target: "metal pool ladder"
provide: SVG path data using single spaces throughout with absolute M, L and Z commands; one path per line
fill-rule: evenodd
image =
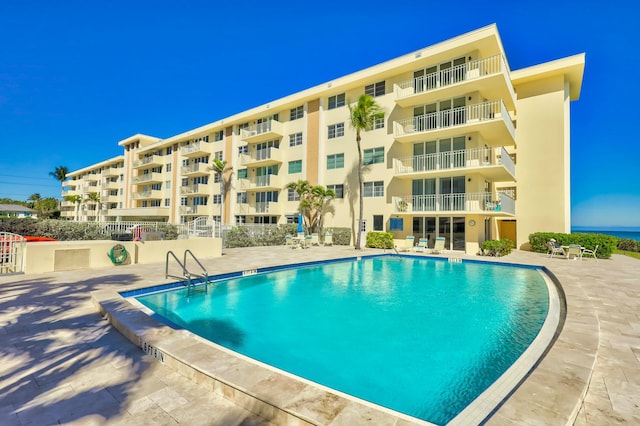
M 188 248 L 184 253 L 182 263 L 178 258 L 173 251 L 168 251 L 166 255 L 165 270 L 165 279 L 170 277 L 186 281 L 188 290 L 195 289 L 195 285 L 192 280 L 194 278 L 200 278 L 204 279 L 204 291 L 207 292 L 207 285 L 209 281 L 208 271 Z M 182 270 L 183 275 L 181 276 L 173 275 L 169 274 L 169 261 L 172 257 Z M 195 261 L 202 271 L 202 273 L 193 273 L 187 269 L 187 254 Z

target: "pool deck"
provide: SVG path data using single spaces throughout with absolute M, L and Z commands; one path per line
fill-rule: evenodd
M 32 275 L 0 276 L 0 417 L 3 425 L 73 424 L 81 425 L 104 424 L 266 425 L 280 423 L 278 418 L 261 417 L 224 397 L 205 383 L 188 378 L 142 352 L 100 316 L 90 294 L 117 291 L 135 285 L 154 285 L 165 282 L 163 264 L 136 265 Z M 570 424 L 583 425 L 640 424 L 640 260 L 617 255 L 609 260 L 570 260 L 517 251 L 499 261 L 545 266 L 561 283 L 567 298 L 567 317 L 557 341 L 533 372 L 489 420 L 486 424 Z M 267 378 L 258 383 L 264 393 L 277 393 L 282 402 L 307 414 L 308 423 L 337 425 L 368 424 L 409 425 L 410 421 L 391 417 L 372 409 L 356 413 L 351 405 L 301 389 L 270 389 Z M 225 249 L 223 257 L 202 262 L 212 274 L 283 264 L 361 255 L 352 248 L 336 246 L 293 250 L 283 247 Z M 254 372 L 237 370 L 239 380 L 261 380 Z M 455 254 L 455 257 L 483 260 L 495 259 Z M 367 250 L 361 254 L 374 254 L 376 250 Z

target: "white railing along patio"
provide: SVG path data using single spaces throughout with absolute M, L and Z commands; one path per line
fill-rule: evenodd
M 406 196 L 392 197 L 395 213 L 434 212 L 442 212 L 457 211 L 471 213 L 487 212 L 491 211 L 515 214 L 515 203 L 513 199 L 507 195 L 502 193 L 495 194 L 489 193 L 455 193 L 451 194 L 415 195 Z

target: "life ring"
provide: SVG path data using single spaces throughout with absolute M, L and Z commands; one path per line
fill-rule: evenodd
M 121 244 L 117 244 L 111 248 L 109 253 L 109 257 L 113 264 L 119 265 L 126 261 L 127 257 L 128 257 L 128 253 L 125 247 Z

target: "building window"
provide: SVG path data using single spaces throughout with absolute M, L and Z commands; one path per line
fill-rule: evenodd
M 171 172 L 172 168 L 172 164 L 171 163 L 167 163 L 165 169 L 167 172 Z
M 151 200 L 150 206 L 153 207 L 161 207 L 161 200 L 157 199 L 159 200 Z
M 344 167 L 344 154 L 339 154 L 327 155 L 327 170 L 342 168 Z
M 215 173 L 214 176 L 214 183 L 220 183 L 221 179 L 221 174 L 217 173 Z
M 328 139 L 330 139 L 344 136 L 344 121 L 343 123 L 339 123 L 331 125 L 328 126 Z
M 383 216 L 381 215 L 374 215 L 373 218 L 373 231 L 383 231 Z
M 214 154 L 214 158 L 215 158 L 221 161 L 223 160 L 223 151 L 216 151 Z
M 302 132 L 301 132 L 289 135 L 289 146 L 292 147 L 300 145 L 302 145 Z
M 384 147 L 378 147 L 376 148 L 368 149 L 364 150 L 363 163 L 365 165 L 384 163 Z
M 330 189 L 334 191 L 336 199 L 340 199 L 344 198 L 344 185 L 342 184 L 339 184 L 335 185 L 327 185 L 327 189 Z
M 166 155 L 168 155 L 172 154 L 173 150 L 172 147 L 167 147 L 166 150 Z
M 237 179 L 246 179 L 248 175 L 248 169 L 244 168 L 246 169 L 239 169 L 237 172 Z
M 374 182 L 364 182 L 364 188 L 363 197 L 384 197 L 384 181 L 376 181 Z
M 379 115 L 381 116 L 374 117 L 373 130 L 381 129 L 385 127 L 385 119 L 384 114 Z
M 224 130 L 219 130 L 221 131 L 216 131 L 214 134 L 214 141 L 222 141 L 224 137 Z
M 304 113 L 304 110 L 303 106 L 299 106 L 290 110 L 290 121 L 291 121 L 302 118 Z
M 193 206 L 196 206 L 201 205 L 206 206 L 208 203 L 208 197 L 206 196 L 198 196 L 193 198 Z
M 381 81 L 370 85 L 365 86 L 365 94 L 374 97 L 381 96 L 385 94 L 385 81 Z
M 328 98 L 328 110 L 333 109 L 344 106 L 345 104 L 345 94 L 343 93 Z
M 290 174 L 301 173 L 302 171 L 302 160 L 295 160 L 297 161 L 292 161 L 288 163 L 288 173 Z
M 145 199 L 144 201 L 143 199 L 141 207 L 148 207 L 148 203 Z
M 165 198 L 164 201 L 164 206 L 166 207 L 170 207 L 170 198 Z
M 209 176 L 199 176 L 193 178 L 193 183 L 196 184 L 208 184 Z
M 246 204 L 247 202 L 247 193 L 245 192 L 241 192 L 237 193 L 237 203 L 240 204 Z
M 288 189 L 288 193 L 287 200 L 290 201 L 298 201 L 300 200 L 300 196 L 296 191 L 292 189 Z
M 151 185 L 151 190 L 161 190 L 162 188 L 162 184 L 160 183 L 155 183 Z
M 246 216 L 236 216 L 236 225 L 239 225 L 246 224 Z
M 246 129 L 249 127 L 249 123 L 247 122 L 238 125 L 238 134 L 241 134 L 241 130 Z
M 402 231 L 403 229 L 403 219 L 401 218 L 390 218 L 390 231 Z
M 222 198 L 221 194 L 216 194 L 212 196 L 212 200 L 213 204 L 221 204 L 222 202 Z
M 247 154 L 248 152 L 248 145 L 238 146 L 238 151 L 239 155 Z

